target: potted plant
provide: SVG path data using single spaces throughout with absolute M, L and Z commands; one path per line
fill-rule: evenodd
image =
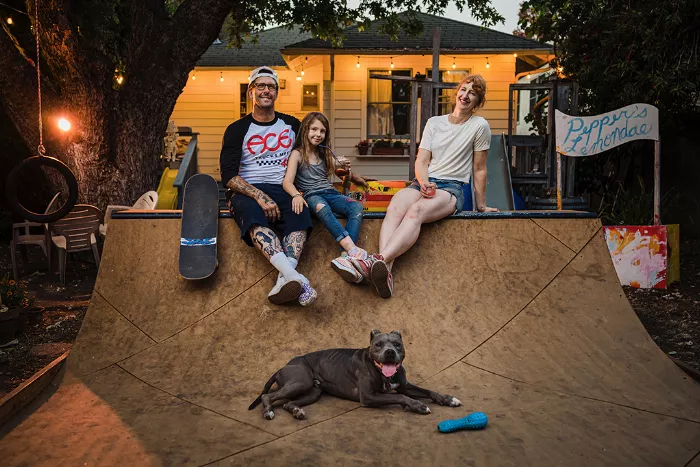
M 361 140 L 356 146 L 360 155 L 366 155 L 368 152 L 370 144 L 369 140 Z
M 388 139 L 383 139 L 375 141 L 373 148 L 373 154 L 378 155 L 403 155 L 405 146 L 405 142 L 398 140 L 393 142 L 390 138 Z

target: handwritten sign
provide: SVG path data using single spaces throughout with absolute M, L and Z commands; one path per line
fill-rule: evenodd
M 571 156 L 588 156 L 600 153 L 630 141 L 644 139 L 659 140 L 658 108 L 647 104 L 633 104 L 601 115 L 586 117 L 571 116 L 555 110 L 556 128 L 556 151 L 564 155 Z

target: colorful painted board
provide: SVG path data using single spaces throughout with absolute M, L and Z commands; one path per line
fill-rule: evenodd
M 673 282 L 679 280 L 679 273 L 672 274 L 671 271 L 677 271 L 678 255 L 678 226 L 662 226 L 610 226 L 604 227 L 605 239 L 621 284 L 637 288 L 650 288 L 665 289 Z M 676 261 L 671 261 L 674 256 Z

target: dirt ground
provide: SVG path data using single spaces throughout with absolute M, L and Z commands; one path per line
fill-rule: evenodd
M 94 261 L 89 252 L 77 256 L 68 263 L 66 285 L 60 287 L 58 274 L 49 275 L 46 271 L 46 261 L 38 247 L 29 247 L 29 264 L 21 267 L 22 280 L 27 282 L 29 292 L 36 297 L 36 305 L 45 307 L 41 321 L 34 324 L 28 323 L 22 333 L 16 337 L 16 343 L 9 345 L 0 342 L 0 398 L 6 394 L 70 348 L 75 340 L 90 300 L 97 272 Z M 685 238 L 681 236 L 681 283 L 672 285 L 669 290 L 641 290 L 625 288 L 628 299 L 652 338 L 663 351 L 700 371 L 700 237 Z M 12 272 L 8 241 L 0 241 L 0 277 Z

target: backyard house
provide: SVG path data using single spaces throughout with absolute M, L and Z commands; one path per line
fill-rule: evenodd
M 408 151 L 401 155 L 360 154 L 356 146 L 362 140 L 387 139 L 409 141 L 410 83 L 369 78 L 371 74 L 389 74 L 402 76 L 431 75 L 433 29 L 441 28 L 439 69 L 441 81 L 456 82 L 469 73 L 480 73 L 488 84 L 487 103 L 478 113 L 489 121 L 494 135 L 508 130 L 508 90 L 519 71 L 534 69 L 545 63 L 551 54 L 551 49 L 535 41 L 437 16 L 420 14 L 425 33 L 418 37 L 400 36 L 397 42 L 372 30 L 359 33 L 357 26 L 348 28 L 342 48 L 335 48 L 328 42 L 311 38 L 310 34 L 279 27 L 261 32 L 257 44 L 247 44 L 241 49 L 233 49 L 218 41 L 202 56 L 177 102 L 172 117 L 177 125 L 192 127 L 199 135 L 198 171 L 219 178 L 218 167 L 222 136 L 228 124 L 250 112 L 251 106 L 246 97 L 250 70 L 262 65 L 272 66 L 280 76 L 280 88 L 276 110 L 302 118 L 308 111 L 321 111 L 329 118 L 333 145 L 336 153 L 349 157 L 358 173 L 382 179 L 406 179 L 408 175 Z M 441 114 L 449 112 L 452 91 L 444 90 L 440 107 Z

